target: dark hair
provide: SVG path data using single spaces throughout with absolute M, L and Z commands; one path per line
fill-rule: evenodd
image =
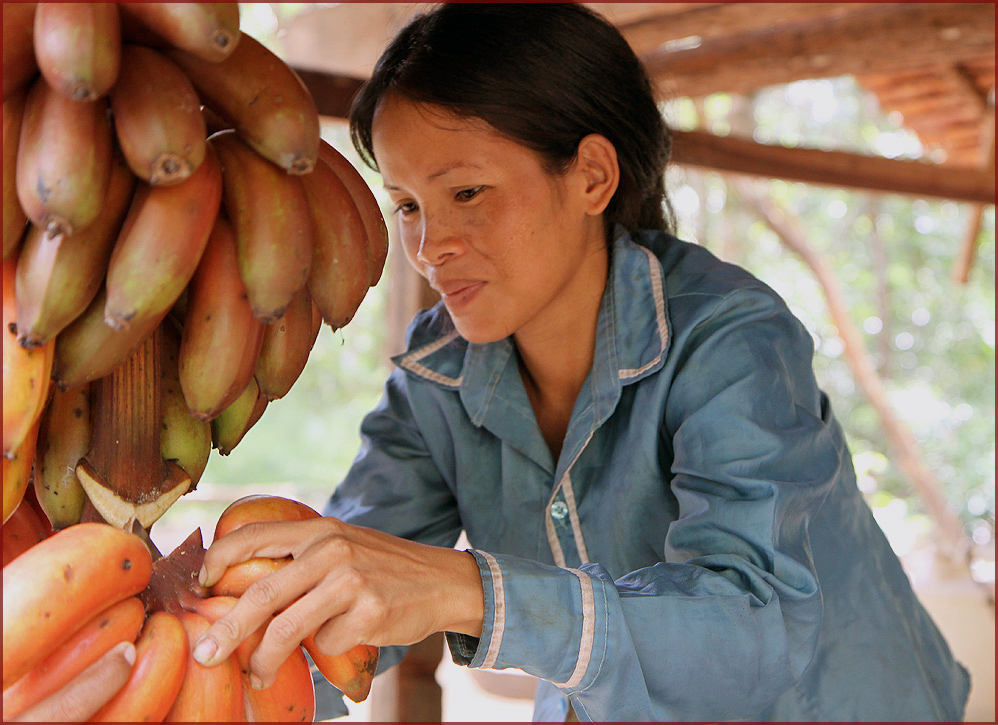
M 415 18 L 397 34 L 379 59 L 371 77 L 354 100 L 349 119 L 353 144 L 366 163 L 377 169 L 372 142 L 372 122 L 377 108 L 389 93 L 409 100 L 441 106 L 462 117 L 479 117 L 500 133 L 539 153 L 550 172 L 564 172 L 576 158 L 579 141 L 591 132 L 605 136 L 617 150 L 621 182 L 604 215 L 609 225 L 617 221 L 629 229 L 675 229 L 672 210 L 664 191 L 664 173 L 671 151 L 671 137 L 652 93 L 652 86 L 639 60 L 616 27 L 581 4 L 506 4 L 446 3 Z

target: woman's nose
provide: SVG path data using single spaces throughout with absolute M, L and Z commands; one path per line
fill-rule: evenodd
M 426 219 L 423 225 L 416 255 L 417 260 L 422 264 L 429 266 L 439 266 L 451 258 L 460 254 L 463 247 L 463 243 L 458 235 L 453 230 L 437 221 Z

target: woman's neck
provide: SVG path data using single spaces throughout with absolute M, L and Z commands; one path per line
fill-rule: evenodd
M 602 254 L 593 254 L 571 294 L 562 295 L 546 312 L 545 316 L 517 332 L 514 336 L 519 356 L 520 374 L 543 436 L 556 460 L 560 454 L 574 405 L 592 366 L 596 342 L 596 331 L 600 305 L 605 287 L 609 265 L 609 251 L 604 248 Z

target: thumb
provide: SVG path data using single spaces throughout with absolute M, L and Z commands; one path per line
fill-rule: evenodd
M 122 688 L 127 681 L 136 658 L 136 652 L 133 643 L 125 641 L 116 645 L 62 688 L 21 713 L 15 720 L 34 722 L 80 722 L 88 720 Z

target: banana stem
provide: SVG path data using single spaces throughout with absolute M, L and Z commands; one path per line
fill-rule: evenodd
M 164 478 L 163 463 L 160 454 L 161 405 L 160 400 L 160 348 L 163 332 L 159 328 L 129 356 L 125 362 L 109 375 L 94 382 L 91 402 L 94 421 L 92 447 L 86 458 L 104 481 L 104 485 L 126 501 L 137 504 L 156 498 L 155 494 Z
M 161 378 L 163 329 L 158 326 L 154 333 L 130 355 L 126 361 L 109 375 L 94 382 L 91 391 L 91 408 L 93 432 L 91 449 L 77 466 L 77 475 L 93 507 L 109 524 L 131 531 L 136 523 L 146 531 L 190 486 L 190 477 L 177 465 L 161 458 L 161 427 L 162 423 Z

